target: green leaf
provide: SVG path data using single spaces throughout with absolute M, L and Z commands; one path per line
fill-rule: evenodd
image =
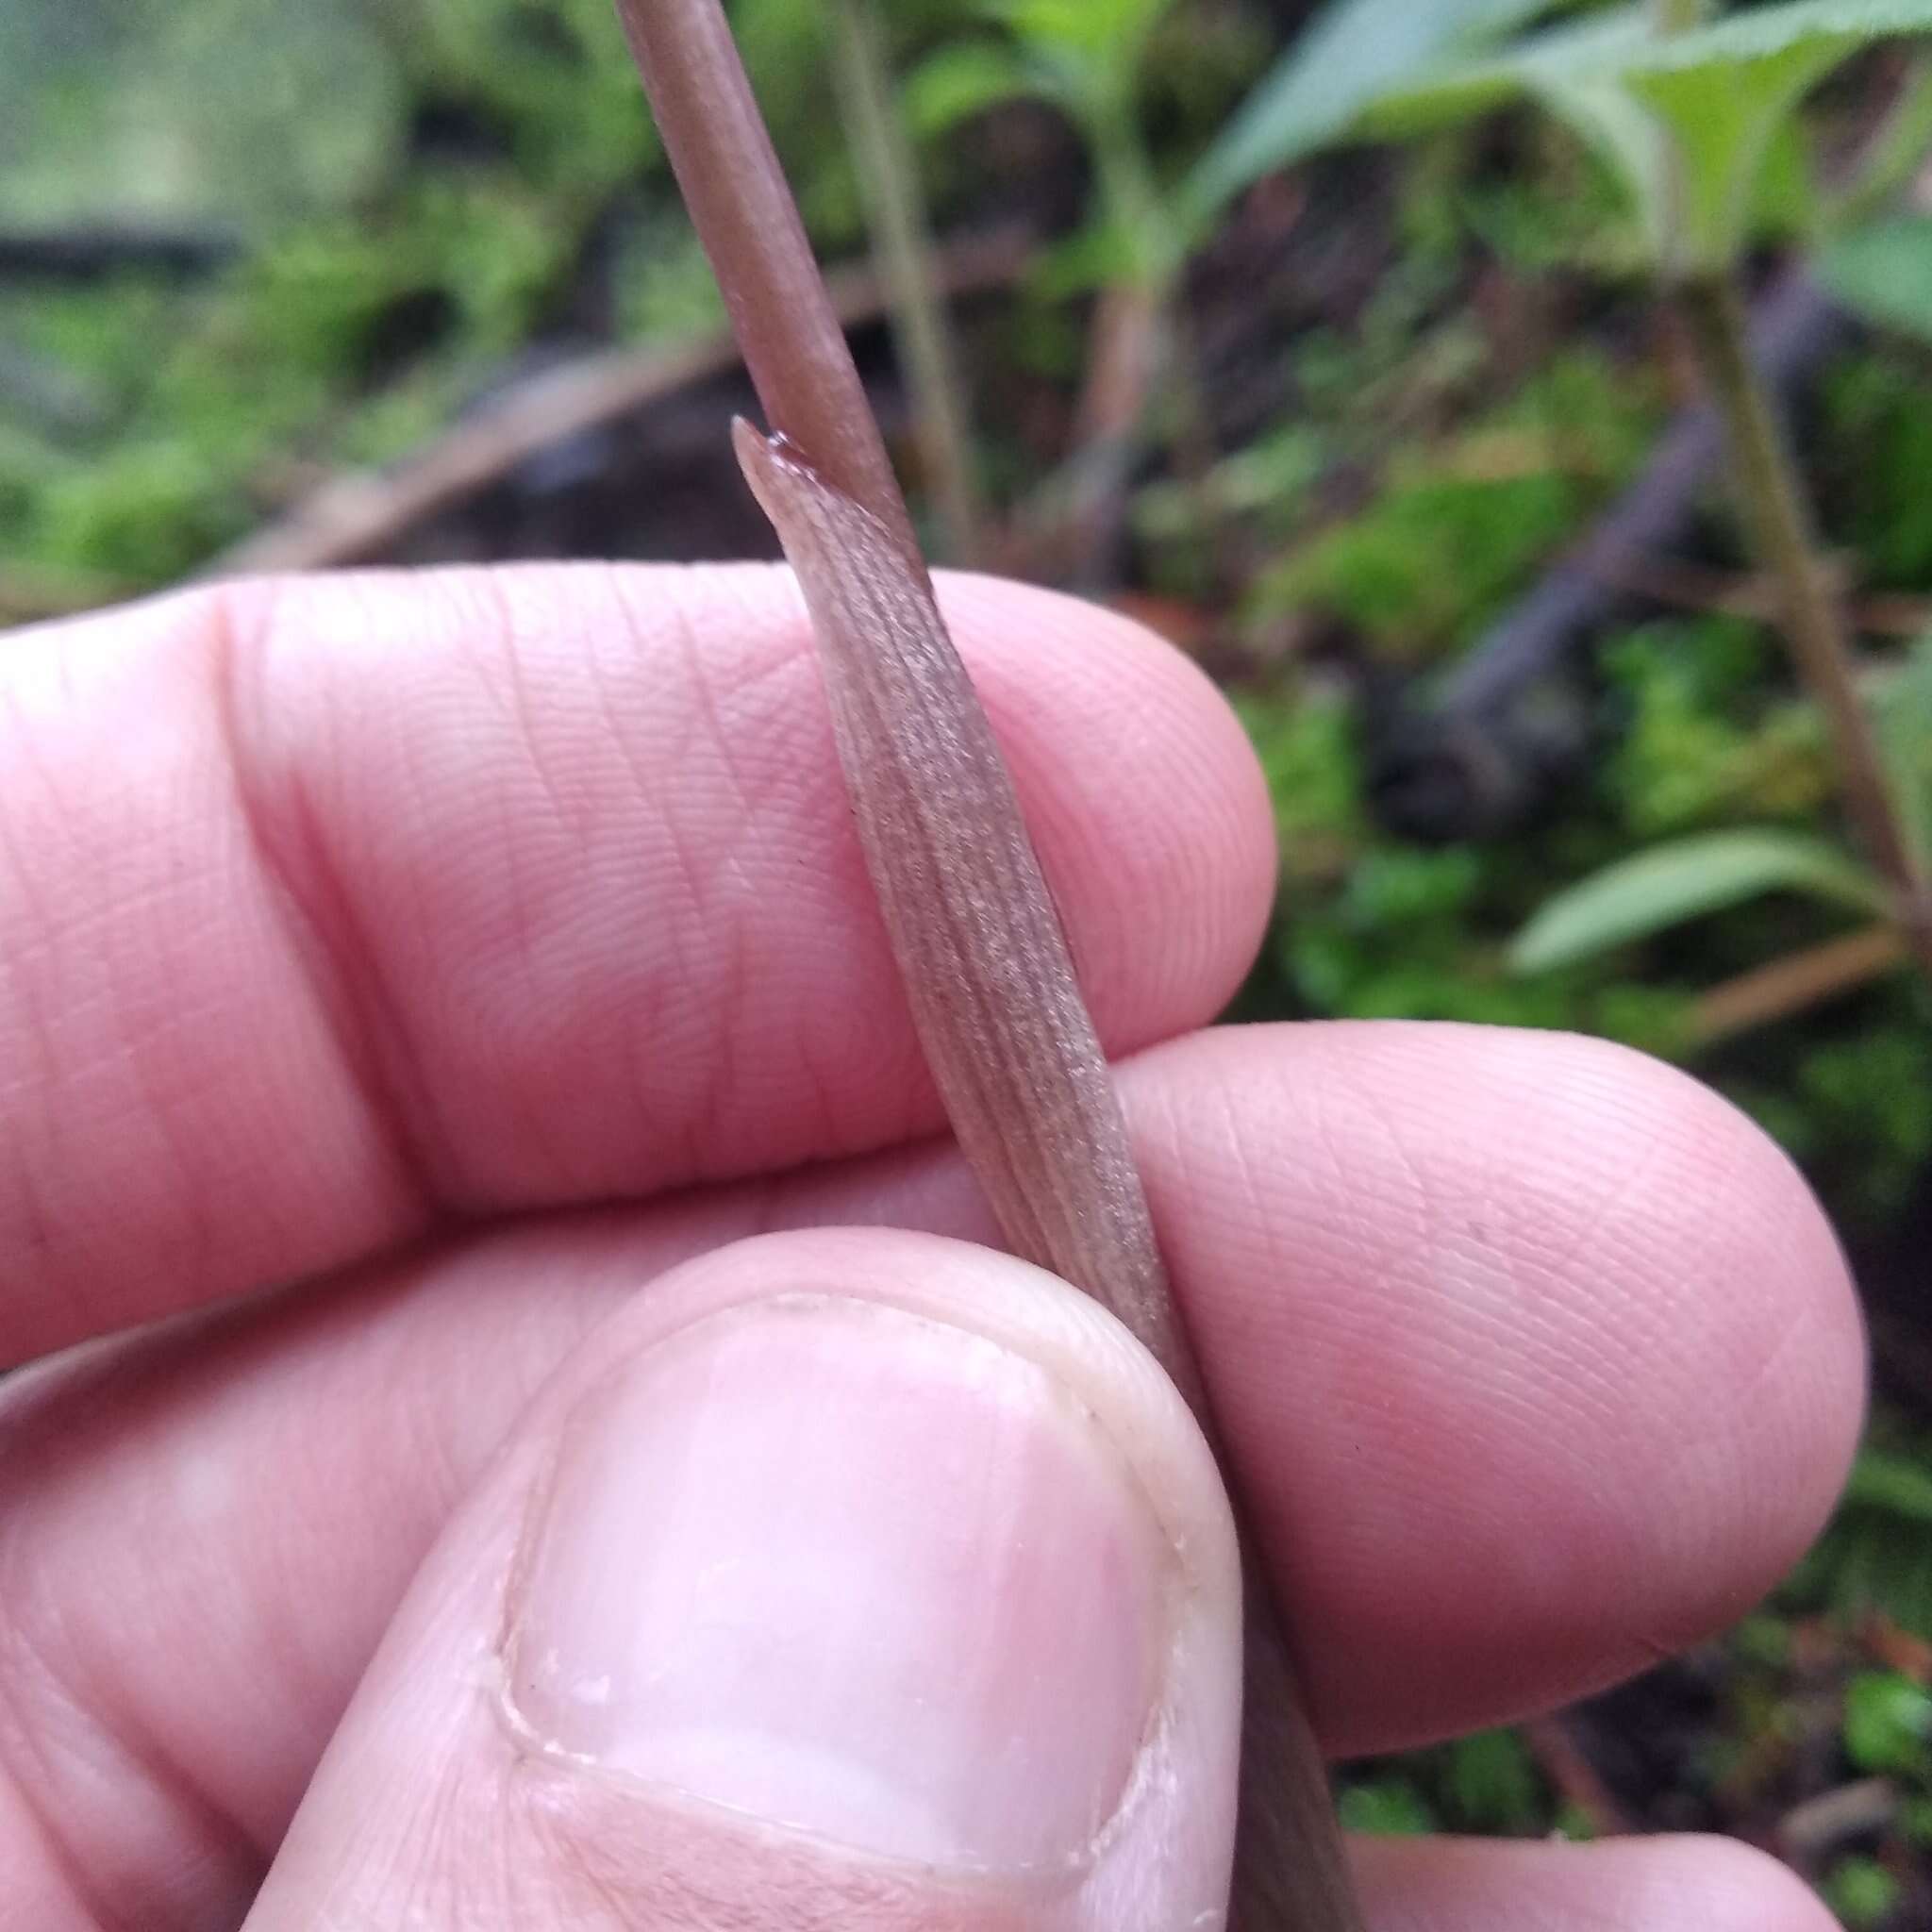
M 1856 1855 L 1839 1860 L 1827 1875 L 1823 1888 L 1825 1899 L 1850 1932 L 1874 1932 L 1896 1909 L 1902 1894 L 1899 1882 L 1887 1868 L 1870 1857 Z
M 1096 58 L 1107 57 L 1121 37 L 1144 37 L 1174 0 L 994 0 L 991 9 L 1024 40 L 1078 49 Z
M 1027 60 L 1014 48 L 992 41 L 967 41 L 941 47 L 913 69 L 902 86 L 902 105 L 908 125 L 919 138 L 935 138 L 985 111 L 1023 97 L 1055 97 L 1058 91 L 1055 78 Z
M 1555 897 L 1525 927 L 1510 948 L 1510 962 L 1517 972 L 1535 973 L 1569 965 L 1694 918 L 1723 910 L 1773 891 L 1794 891 L 1869 913 L 1882 911 L 1887 896 L 1880 882 L 1823 840 L 1775 830 L 1738 828 L 1684 839 L 1619 862 Z
M 1829 289 L 1846 305 L 1878 325 L 1902 331 L 1922 341 L 1932 341 L 1932 216 L 1903 215 L 1873 222 L 1837 236 L 1819 257 L 1817 271 Z
M 1850 1678 L 1845 1690 L 1842 1738 L 1847 1755 L 1860 1770 L 1874 1774 L 1911 1773 L 1924 1760 L 1927 1735 L 1932 1732 L 1932 1693 L 1901 1674 L 1887 1672 L 1863 1672 Z
M 1373 1782 L 1346 1786 L 1339 1797 L 1339 1809 L 1343 1827 L 1353 1832 L 1384 1836 L 1427 1836 L 1436 1824 L 1425 1798 L 1407 1777 L 1393 1776 Z
M 1446 1788 L 1464 1828 L 1488 1834 L 1515 1835 L 1535 1830 L 1544 1805 L 1543 1782 L 1522 1739 L 1512 1730 L 1491 1730 L 1456 1740 L 1444 1748 Z
M 1820 34 L 1752 58 L 1716 58 L 1702 64 L 1630 71 L 1625 83 L 1669 131 L 1674 163 L 1666 199 L 1656 202 L 1664 251 L 1675 254 L 1680 265 L 1721 266 L 1734 258 L 1746 240 L 1759 177 L 1774 141 L 1797 104 L 1857 42 Z
M 1861 1451 L 1855 1462 L 1841 1500 L 1844 1506 L 1873 1509 L 1932 1528 L 1932 1470 L 1919 1459 L 1883 1450 L 1868 1448 Z
M 1652 39 L 1647 14 L 1641 7 L 1628 6 L 1611 13 L 1542 31 L 1500 53 L 1450 58 L 1420 71 L 1412 71 L 1357 104 L 1354 134 L 1372 139 L 1406 139 L 1444 128 L 1528 97 L 1538 97 L 1563 81 L 1584 86 L 1614 79 L 1621 57 L 1643 46 Z
M 1635 195 L 1660 260 L 1702 267 L 1728 260 L 1745 238 L 1765 158 L 1798 101 L 1843 58 L 1880 38 L 1932 31 L 1932 0 L 1788 0 L 1670 37 L 1657 35 L 1642 6 L 1534 37 L 1496 58 L 1448 64 L 1409 86 L 1386 91 L 1361 106 L 1360 132 L 1399 138 L 1481 113 L 1525 96 L 1537 98 L 1604 152 Z
M 1189 205 L 1204 216 L 1264 174 L 1289 165 L 1332 142 L 1370 102 L 1421 75 L 1445 53 L 1490 43 L 1574 0 L 1330 0 L 1228 123 L 1193 172 L 1185 191 Z

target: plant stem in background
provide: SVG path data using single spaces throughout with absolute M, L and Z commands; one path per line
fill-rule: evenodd
M 1932 978 L 1932 898 L 1895 807 L 1873 724 L 1857 688 L 1849 636 L 1821 554 L 1817 534 L 1787 431 L 1750 358 L 1741 302 L 1731 278 L 1719 271 L 1686 277 L 1676 292 L 1704 375 L 1727 430 L 1737 488 L 1754 549 L 1778 586 L 1787 639 L 1801 677 L 1827 721 L 1848 811 L 1869 857 L 1896 893 L 1898 921 L 1922 969 Z
M 717 0 L 617 0 L 694 224 L 710 257 L 777 440 L 739 425 L 735 435 L 748 480 L 778 528 L 813 617 L 840 753 L 859 838 L 922 1045 L 957 1136 L 1015 1250 L 1095 1296 L 1141 1338 L 1214 1434 L 1199 1372 L 1169 1288 L 1109 1074 L 992 729 L 945 629 L 873 417 Z M 1245 1539 L 1246 1689 L 1232 1922 L 1244 1932 L 1358 1932 L 1360 1923 L 1321 1757 L 1268 1592 Z
M 1711 989 L 1697 1001 L 1690 1016 L 1690 1044 L 1698 1051 L 1719 1046 L 1754 1028 L 1781 1022 L 1857 991 L 1896 971 L 1907 958 L 1905 941 L 1896 926 L 1881 924 L 1789 956 Z
M 840 88 L 878 270 L 891 291 L 894 346 L 914 407 L 922 464 L 938 506 L 952 562 L 971 565 L 982 556 L 984 520 L 970 442 L 969 418 L 951 330 L 933 270 L 928 225 L 918 181 L 916 160 L 896 107 L 876 0 L 832 0 Z

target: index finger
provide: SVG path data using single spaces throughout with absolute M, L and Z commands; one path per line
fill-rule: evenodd
M 443 1219 L 624 1196 L 876 1148 L 941 1124 L 849 825 L 804 615 L 785 573 L 743 566 L 705 570 L 551 568 L 308 580 L 202 592 L 15 638 L 0 661 L 0 1050 L 11 1103 L 0 1168 L 0 1362 L 353 1258 Z M 1264 790 L 1237 724 L 1200 674 L 1132 625 L 1074 601 L 984 579 L 953 579 L 943 601 L 1004 743 L 1110 1049 L 1124 1052 L 1209 1019 L 1244 972 L 1267 912 L 1273 853 Z

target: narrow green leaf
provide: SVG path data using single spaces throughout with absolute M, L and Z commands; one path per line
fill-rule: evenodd
M 1857 1768 L 1867 1773 L 1912 1774 L 1924 1762 L 1928 1735 L 1932 1735 L 1932 1693 L 1899 1673 L 1873 1671 L 1856 1674 L 1845 1686 L 1842 1738 L 1847 1755 Z
M 1602 151 L 1631 188 L 1661 262 L 1707 266 L 1728 260 L 1746 238 L 1766 156 L 1798 101 L 1848 55 L 1884 37 L 1932 32 L 1932 0 L 1786 0 L 1668 38 L 1656 33 L 1643 5 L 1534 36 L 1494 58 L 1447 62 L 1358 102 L 1353 133 L 1397 139 L 1482 113 L 1526 95 L 1538 99 Z
M 1661 260 L 1669 248 L 1673 205 L 1673 158 L 1668 138 L 1655 117 L 1616 81 L 1585 73 L 1573 75 L 1558 71 L 1539 81 L 1534 88 L 1547 108 L 1596 151 L 1624 184 L 1641 223 L 1651 258 Z
M 1887 894 L 1876 878 L 1823 840 L 1772 829 L 1736 829 L 1681 840 L 1616 863 L 1558 895 L 1540 911 L 1514 941 L 1508 958 L 1517 972 L 1535 973 L 1564 966 L 1774 891 L 1794 891 L 1869 913 L 1884 911 Z
M 1932 1470 L 1911 1457 L 1868 1448 L 1860 1452 L 1855 1463 L 1842 1498 L 1843 1505 L 1874 1509 L 1932 1528 Z
M 1673 150 L 1675 200 L 1663 233 L 1675 266 L 1719 267 L 1732 260 L 1745 242 L 1764 162 L 1780 129 L 1804 95 L 1850 52 L 1852 43 L 1826 34 L 1795 40 L 1771 52 L 1694 65 L 1633 69 L 1624 83 L 1668 130 Z
M 1185 190 L 1189 205 L 1204 215 L 1264 174 L 1286 166 L 1326 145 L 1351 125 L 1371 102 L 1420 75 L 1450 51 L 1476 49 L 1578 0 L 1331 0 L 1259 84 L 1199 162 Z
M 1653 39 L 1638 63 L 1651 72 L 1728 64 L 1773 57 L 1805 42 L 1820 39 L 1840 43 L 1844 49 L 1895 36 L 1932 31 L 1932 0 L 1786 0 L 1786 4 L 1734 13 L 1690 32 L 1666 39 Z
M 1455 55 L 1404 74 L 1356 104 L 1350 134 L 1368 139 L 1404 139 L 1449 126 L 1560 85 L 1588 86 L 1615 81 L 1622 58 L 1653 39 L 1646 8 L 1630 4 L 1616 10 L 1542 31 L 1502 51 Z
M 1020 98 L 1057 95 L 1055 79 L 1024 58 L 1016 49 L 995 41 L 961 41 L 938 49 L 910 72 L 902 86 L 902 106 L 908 126 L 920 138 L 937 138 L 984 111 Z
M 1821 278 L 1842 302 L 1874 322 L 1932 343 L 1932 216 L 1903 215 L 1869 223 L 1836 237 L 1823 251 L 1816 265 Z

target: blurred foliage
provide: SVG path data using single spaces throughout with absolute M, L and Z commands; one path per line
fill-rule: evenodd
M 1350 624 L 1392 658 L 1418 659 L 1467 640 L 1507 596 L 1524 586 L 1592 507 L 1631 475 L 1645 450 L 1654 415 L 1640 380 L 1623 378 L 1594 351 L 1579 348 L 1557 357 L 1508 402 L 1432 449 L 1402 455 L 1391 463 L 1379 498 L 1370 509 L 1315 536 L 1260 576 L 1252 594 L 1254 616 L 1320 610 Z M 1324 379 L 1345 389 L 1347 375 L 1338 370 Z
M 1373 1834 L 1408 1836 L 1442 1831 L 1506 1837 L 1544 1837 L 1553 1831 L 1577 1838 L 1589 1836 L 1587 1824 L 1565 1811 L 1518 1733 L 1501 1729 L 1483 1732 L 1394 1759 L 1352 1766 L 1340 1799 L 1345 1827 Z

